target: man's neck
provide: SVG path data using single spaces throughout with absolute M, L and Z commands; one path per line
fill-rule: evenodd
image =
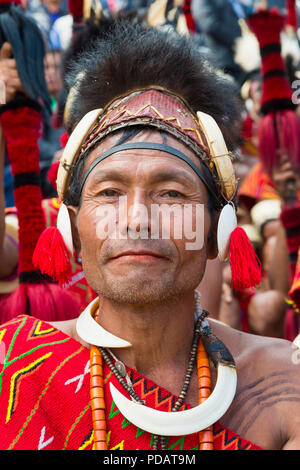
M 102 327 L 132 344 L 131 348 L 113 349 L 114 354 L 129 367 L 135 368 L 144 375 L 167 368 L 181 367 L 184 371 L 187 365 L 193 338 L 194 326 L 194 315 L 195 305 L 193 291 L 182 298 L 159 304 L 151 305 L 126 305 L 113 302 L 107 299 L 100 299 L 100 323 Z

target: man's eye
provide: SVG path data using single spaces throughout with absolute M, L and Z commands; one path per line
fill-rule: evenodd
M 119 193 L 115 190 L 111 189 L 108 189 L 104 190 L 98 193 L 99 196 L 111 197 L 115 197 L 119 195 Z
M 184 195 L 183 194 L 179 192 L 174 190 L 171 190 L 166 192 L 162 195 L 164 196 L 165 195 L 168 197 L 175 198 L 184 197 Z

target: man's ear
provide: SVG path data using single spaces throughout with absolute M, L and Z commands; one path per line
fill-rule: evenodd
M 76 220 L 79 208 L 74 206 L 67 206 L 69 214 L 71 224 L 72 234 L 73 243 L 76 254 L 78 258 L 81 258 L 81 244 L 78 230 L 77 225 L 77 220 Z
M 215 259 L 218 255 L 217 235 L 217 231 L 219 218 L 220 213 L 219 213 L 215 211 L 213 213 L 213 217 L 211 217 L 211 221 L 212 225 L 210 229 L 207 245 L 207 258 L 210 259 Z

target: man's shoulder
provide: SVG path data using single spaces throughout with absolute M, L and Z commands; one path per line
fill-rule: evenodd
M 224 343 L 230 351 L 236 363 L 238 373 L 240 379 L 240 383 L 248 387 L 256 383 L 264 383 L 267 388 L 273 380 L 282 380 L 282 383 L 293 384 L 300 387 L 300 376 L 299 372 L 300 362 L 300 350 L 298 346 L 290 341 L 283 339 L 256 335 L 236 330 L 218 322 L 212 321 L 212 330 Z
M 237 369 L 238 383 L 236 395 L 232 406 L 226 416 L 225 424 L 246 438 L 266 449 L 299 448 L 300 440 L 299 426 L 300 422 L 300 378 L 299 370 L 300 364 L 300 350 L 297 345 L 289 341 L 282 339 L 259 336 L 235 330 L 217 322 L 211 322 L 213 333 L 220 338 L 229 349 L 235 360 Z
M 224 343 L 227 346 L 240 368 L 245 367 L 249 368 L 252 364 L 256 364 L 256 373 L 266 373 L 274 369 L 279 370 L 283 368 L 287 371 L 290 370 L 295 372 L 295 366 L 300 365 L 300 350 L 297 345 L 287 340 L 281 338 L 267 337 L 244 332 L 231 328 L 221 322 L 211 321 L 212 330 Z
M 280 338 L 267 337 L 244 333 L 246 334 L 245 343 L 249 349 L 249 357 L 253 360 L 261 359 L 261 363 L 259 368 L 262 372 L 267 371 L 272 371 L 273 369 L 297 372 L 294 367 L 300 365 L 300 350 L 297 345 L 287 340 Z

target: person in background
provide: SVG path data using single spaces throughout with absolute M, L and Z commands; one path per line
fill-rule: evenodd
M 44 61 L 45 67 L 45 76 L 48 90 L 52 100 L 52 111 L 54 110 L 58 96 L 62 88 L 63 84 L 61 72 L 61 55 L 62 53 L 60 49 L 51 49 L 46 52 Z
M 45 43 L 48 44 L 49 40 L 49 34 L 53 24 L 59 18 L 69 13 L 62 3 L 62 0 L 42 0 L 40 4 L 32 5 L 28 10 L 28 15 L 32 17 L 37 23 L 42 33 Z
M 66 50 L 70 44 L 72 38 L 73 20 L 73 16 L 70 14 L 59 17 L 54 23 L 51 28 L 49 35 L 49 45 L 53 48 L 57 49 Z
M 60 138 L 65 131 L 63 127 L 58 128 L 54 128 L 51 121 L 47 120 L 44 125 L 43 134 L 39 140 L 41 176 L 42 190 L 43 198 L 56 197 L 56 192 L 49 180 L 47 174 L 53 161 L 57 161 L 61 148 Z M 63 85 L 61 70 L 61 52 L 59 49 L 47 50 L 44 61 L 45 73 L 45 77 L 48 90 L 51 97 L 52 105 L 52 112 L 56 111 L 57 101 Z
M 241 68 L 234 62 L 234 53 L 233 49 L 236 39 L 241 36 L 241 29 L 238 20 L 245 17 L 246 13 L 244 5 L 235 0 L 192 0 L 191 8 L 195 21 L 202 33 L 206 42 L 208 48 L 210 49 L 211 57 L 216 66 L 234 78 L 240 84 L 243 80 L 243 74 Z

